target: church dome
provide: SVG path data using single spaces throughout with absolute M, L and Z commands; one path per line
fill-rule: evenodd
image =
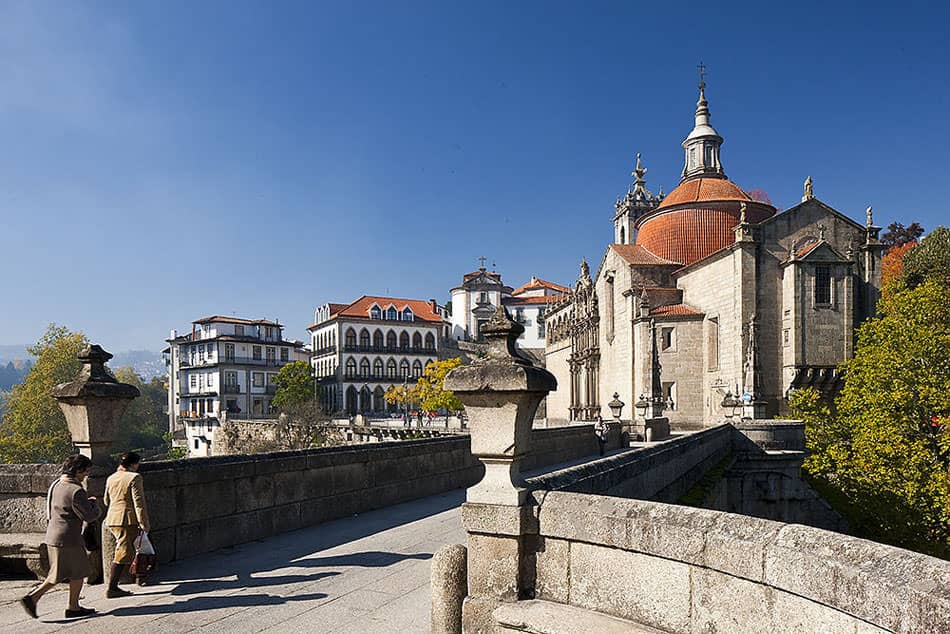
M 746 221 L 752 223 L 761 222 L 775 213 L 775 208 L 768 204 L 756 201 L 726 177 L 720 161 L 720 149 L 723 139 L 711 125 L 708 104 L 705 95 L 705 83 L 701 75 L 694 127 L 682 144 L 685 154 L 685 163 L 680 184 L 663 199 L 656 209 L 638 219 L 635 225 L 637 232 L 636 244 L 663 258 L 688 265 L 709 255 L 735 242 L 735 227 L 739 224 L 742 204 L 746 206 Z
M 735 242 L 735 228 L 740 218 L 740 205 L 746 203 L 746 220 L 751 223 L 759 223 L 776 213 L 772 206 L 753 200 L 735 184 L 724 178 L 695 178 L 683 182 L 668 195 L 655 211 L 638 220 L 636 243 L 658 256 L 687 265 L 705 257 Z

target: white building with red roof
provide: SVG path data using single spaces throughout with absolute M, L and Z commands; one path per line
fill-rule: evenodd
M 326 303 L 315 310 L 314 322 L 309 328 L 313 353 L 311 361 L 317 382 L 321 388 L 324 407 L 330 412 L 342 412 L 349 414 L 384 415 L 399 409 L 385 402 L 384 393 L 390 387 L 416 381 L 428 363 L 439 358 L 444 338 L 450 336 L 444 308 L 432 301 L 375 296 L 363 296 L 349 304 Z
M 781 415 L 790 390 L 809 385 L 831 392 L 839 382 L 838 366 L 851 356 L 855 328 L 874 312 L 880 286 L 881 245 L 869 209 L 864 223 L 857 222 L 815 198 L 810 176 L 800 203 L 780 213 L 770 203 L 756 200 L 726 177 L 720 155 L 723 139 L 712 126 L 702 80 L 692 130 L 683 142 L 684 166 L 678 186 L 665 196 L 647 191 L 641 159 L 637 154 L 634 183 L 615 205 L 613 236 L 594 275 L 585 262 L 568 299 L 547 311 L 545 366 L 558 378 L 558 389 L 547 397 L 548 420 L 587 420 L 611 416 L 607 405 L 616 397 L 625 404 L 624 418 L 633 418 L 636 403 L 651 403 L 646 412 L 665 416 L 674 429 L 693 429 L 720 423 L 728 415 L 736 415 L 723 404 L 743 400 L 742 414 L 756 418 Z
M 451 337 L 457 341 L 478 341 L 481 325 L 489 320 L 498 305 L 504 305 L 514 319 L 526 329 L 517 342 L 519 349 L 543 351 L 545 343 L 545 320 L 547 311 L 571 291 L 567 287 L 532 276 L 530 281 L 514 290 L 504 284 L 499 273 L 487 270 L 483 265 L 476 271 L 465 274 L 461 285 L 451 290 Z

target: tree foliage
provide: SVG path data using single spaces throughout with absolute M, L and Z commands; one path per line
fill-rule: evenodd
M 37 359 L 23 382 L 13 387 L 5 402 L 6 410 L 0 430 L 0 461 L 10 463 L 59 462 L 72 452 L 72 444 L 64 417 L 52 395 L 52 390 L 57 384 L 73 380 L 82 366 L 76 357 L 89 342 L 82 332 L 70 332 L 66 327 L 50 324 L 40 340 L 27 351 Z
M 894 247 L 886 251 L 882 258 L 881 264 L 882 286 L 885 290 L 894 282 L 903 278 L 904 272 L 904 264 L 903 259 L 907 252 L 916 246 L 916 242 L 911 242 Z
M 311 366 L 305 361 L 294 361 L 282 367 L 274 378 L 274 382 L 277 387 L 273 401 L 273 405 L 279 409 L 285 411 L 305 404 L 312 403 L 314 399 L 314 381 Z
M 431 362 L 427 364 L 422 377 L 417 381 L 416 388 L 419 400 L 423 409 L 429 411 L 458 411 L 464 409 L 462 404 L 454 393 L 443 388 L 445 376 L 452 370 L 461 365 L 461 358 L 456 357 L 444 360 Z
M 854 358 L 844 365 L 845 385 L 831 409 L 809 390 L 795 393 L 792 405 L 805 420 L 810 453 L 804 467 L 823 492 L 830 491 L 839 496 L 854 531 L 873 539 L 944 557 L 950 556 L 950 413 L 950 289 L 945 275 L 926 278 L 913 288 L 899 279 L 878 304 L 880 316 L 861 325 Z M 905 259 L 924 244 L 909 252 Z
M 886 231 L 881 236 L 881 242 L 890 250 L 891 248 L 903 246 L 907 244 L 917 242 L 924 232 L 924 228 L 917 222 L 912 223 L 906 227 L 902 223 L 894 222 L 888 226 Z
M 114 453 L 137 449 L 149 449 L 163 444 L 163 434 L 167 432 L 168 424 L 164 409 L 167 399 L 166 386 L 160 378 L 153 378 L 147 383 L 129 365 L 115 369 L 114 376 L 121 382 L 131 384 L 139 389 L 141 396 L 132 401 L 120 420 L 113 448 Z
M 930 278 L 946 282 L 950 281 L 950 229 L 943 227 L 938 227 L 929 234 L 915 247 L 909 250 L 903 257 L 903 277 L 908 286 L 914 287 L 920 284 L 926 279 Z

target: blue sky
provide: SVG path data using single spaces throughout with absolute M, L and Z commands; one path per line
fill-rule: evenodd
M 746 189 L 762 188 L 780 208 L 797 203 L 805 176 L 812 175 L 817 197 L 857 219 L 873 204 L 878 223 L 919 221 L 929 228 L 950 221 L 945 191 L 950 83 L 949 10 L 945 3 L 877 3 L 391 2 L 44 2 L 28 0 L 0 4 L 0 345 L 32 342 L 51 320 L 83 331 L 108 349 L 160 348 L 167 333 L 209 313 L 281 319 L 291 337 L 303 338 L 315 305 L 374 293 L 443 300 L 481 254 L 495 261 L 506 282 L 517 286 L 533 275 L 564 283 L 574 280 L 581 256 L 597 262 L 612 234 L 613 201 L 629 185 L 634 153 L 642 152 L 650 189 L 675 187 L 682 164 L 681 141 L 690 130 L 696 95 L 696 64 L 705 62 L 713 124 L 725 138 L 722 161 L 729 177 Z

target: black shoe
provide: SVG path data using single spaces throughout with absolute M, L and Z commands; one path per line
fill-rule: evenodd
M 114 598 L 120 598 L 124 597 L 133 596 L 132 592 L 118 588 L 109 588 L 106 593 L 106 597 L 111 599 Z
M 20 603 L 26 612 L 34 619 L 38 618 L 36 610 L 36 602 L 31 596 L 27 595 L 20 599 Z
M 81 607 L 77 610 L 71 610 L 69 609 L 65 610 L 65 618 L 71 618 L 85 617 L 96 613 L 96 610 L 91 608 L 85 608 Z

